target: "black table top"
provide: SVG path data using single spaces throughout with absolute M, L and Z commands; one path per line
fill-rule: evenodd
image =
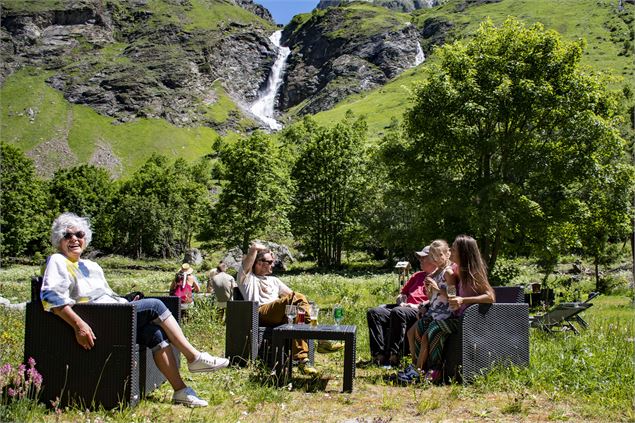
M 307 335 L 311 335 L 329 333 L 356 333 L 356 325 L 322 325 L 312 326 L 308 324 L 285 324 L 273 328 L 274 332 L 278 331 L 282 332 L 282 331 L 286 332 L 289 331 L 306 333 Z

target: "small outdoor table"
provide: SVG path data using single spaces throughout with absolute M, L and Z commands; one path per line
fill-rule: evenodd
M 356 326 L 352 325 L 321 325 L 313 326 L 306 324 L 286 324 L 273 328 L 272 340 L 275 356 L 276 365 L 275 366 L 278 383 L 282 385 L 284 380 L 291 377 L 292 370 L 291 349 L 291 339 L 309 339 L 340 340 L 344 341 L 344 364 L 343 387 L 343 392 L 352 392 L 353 384 L 353 379 L 355 375 L 356 343 Z M 286 356 L 288 362 L 288 366 L 284 365 Z M 285 378 L 285 371 L 289 371 Z

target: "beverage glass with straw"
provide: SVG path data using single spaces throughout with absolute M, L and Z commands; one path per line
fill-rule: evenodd
M 343 308 L 341 304 L 335 304 L 333 308 L 333 317 L 337 326 L 338 326 L 343 318 L 344 313 Z

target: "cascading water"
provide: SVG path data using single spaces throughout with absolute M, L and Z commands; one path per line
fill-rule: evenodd
M 266 124 L 273 130 L 278 130 L 283 127 L 274 117 L 274 110 L 276 95 L 283 81 L 283 77 L 287 58 L 290 53 L 290 49 L 280 45 L 282 31 L 276 31 L 268 38 L 278 49 L 277 57 L 271 69 L 265 88 L 260 93 L 258 98 L 251 104 L 250 111 Z
M 425 56 L 420 43 L 418 41 L 417 44 L 417 51 L 415 59 L 415 63 L 414 66 L 417 66 L 424 62 L 425 58 Z

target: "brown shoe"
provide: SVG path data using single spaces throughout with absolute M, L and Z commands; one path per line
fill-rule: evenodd
M 318 374 L 318 373 L 317 369 L 316 369 L 309 364 L 308 359 L 305 360 L 307 361 L 302 361 L 298 363 L 298 368 L 302 374 L 310 376 L 314 376 Z
M 388 361 L 388 363 L 389 365 L 394 367 L 399 366 L 400 362 L 400 357 L 392 353 Z

